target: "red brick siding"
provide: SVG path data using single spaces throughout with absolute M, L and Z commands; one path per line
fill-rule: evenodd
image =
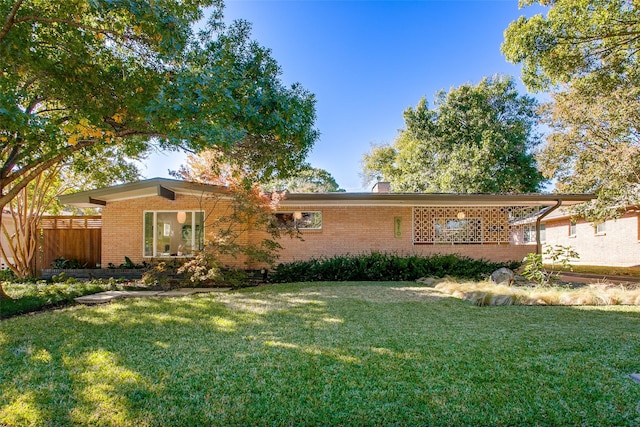
M 314 257 L 367 253 L 373 251 L 390 252 L 410 255 L 449 254 L 453 253 L 474 258 L 482 258 L 497 262 L 522 259 L 527 253 L 535 250 L 535 246 L 500 244 L 413 245 L 412 207 L 350 206 L 285 206 L 280 211 L 322 211 L 323 226 L 321 230 L 301 231 L 302 240 L 285 236 L 278 241 L 284 247 L 280 254 L 279 262 L 308 259 Z M 201 210 L 198 197 L 177 194 L 174 201 L 158 197 L 152 197 L 109 203 L 103 208 L 102 264 L 121 264 L 126 256 L 136 262 L 143 261 L 143 211 L 164 210 Z M 250 239 L 255 243 L 268 236 L 261 232 L 251 231 L 242 236 L 243 243 Z M 235 259 L 229 257 L 222 262 L 239 267 L 247 266 L 243 257 Z M 401 237 L 394 237 L 394 217 L 401 217 Z M 204 227 L 208 237 L 212 235 L 212 223 L 216 214 L 210 216 Z M 206 215 L 211 211 L 211 202 L 202 207 Z M 221 202 L 216 212 L 220 213 L 229 205 Z

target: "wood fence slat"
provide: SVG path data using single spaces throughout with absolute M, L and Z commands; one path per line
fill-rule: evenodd
M 69 260 L 75 259 L 88 268 L 94 268 L 101 262 L 101 229 L 102 221 L 100 216 L 59 216 L 57 217 L 46 217 L 41 221 L 39 233 L 41 237 L 41 256 L 37 266 L 39 270 L 50 268 L 52 261 L 59 257 Z

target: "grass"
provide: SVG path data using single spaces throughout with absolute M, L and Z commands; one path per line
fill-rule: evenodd
M 33 283 L 27 282 L 23 283 L 3 282 L 2 284 L 4 291 L 13 299 L 7 300 L 0 299 L 0 319 L 30 312 L 59 307 L 66 306 L 74 303 L 74 298 L 81 296 L 109 290 L 122 289 L 124 285 L 113 281 L 97 281 L 69 283 L 48 283 L 44 281 Z
M 548 286 L 524 287 L 497 285 L 488 281 L 482 282 L 457 281 L 452 279 L 442 279 L 431 284 L 437 289 L 445 293 L 464 300 L 469 301 L 480 306 L 495 305 L 551 305 L 574 306 L 640 305 L 640 286 L 630 285 L 594 284 L 573 288 Z
M 408 282 L 279 284 L 226 293 L 180 298 L 127 299 L 99 307 L 78 306 L 0 322 L 0 425 L 190 426 L 195 425 L 431 425 L 638 425 L 640 421 L 640 385 L 629 379 L 627 374 L 640 371 L 640 307 L 478 307 L 433 289 Z

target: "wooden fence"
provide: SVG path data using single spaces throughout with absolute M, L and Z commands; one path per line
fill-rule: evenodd
M 39 233 L 41 240 L 41 250 L 37 262 L 38 270 L 51 268 L 51 262 L 60 256 L 68 260 L 76 260 L 87 268 L 95 268 L 101 259 L 101 235 L 102 221 L 101 216 L 48 216 L 43 218 L 40 224 Z

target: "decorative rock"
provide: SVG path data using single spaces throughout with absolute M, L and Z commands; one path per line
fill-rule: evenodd
M 507 268 L 502 267 L 492 273 L 490 277 L 492 282 L 498 284 L 505 284 L 509 286 L 513 284 L 515 277 L 515 273 L 511 270 Z

